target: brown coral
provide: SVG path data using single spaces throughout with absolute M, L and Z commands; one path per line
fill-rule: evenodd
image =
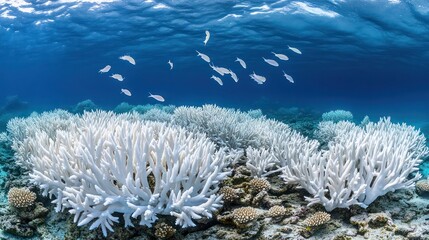
M 170 238 L 176 233 L 176 229 L 169 225 L 165 223 L 157 223 L 155 227 L 155 236 L 159 239 L 166 239 Z
M 233 222 L 239 227 L 245 227 L 250 223 L 254 221 L 258 216 L 257 210 L 255 208 L 249 207 L 240 207 L 242 208 L 235 209 L 232 214 Z
M 271 187 L 271 185 L 268 180 L 261 178 L 253 178 L 249 183 L 250 187 L 254 192 L 258 193 L 262 191 L 268 191 Z
M 308 227 L 315 227 L 323 225 L 330 221 L 331 216 L 329 213 L 323 212 L 316 212 L 316 213 L 304 220 L 304 225 Z
M 419 194 L 425 194 L 429 193 L 429 181 L 427 180 L 421 180 L 417 182 L 416 182 L 415 186 L 416 188 L 416 192 Z
M 221 194 L 223 195 L 223 199 L 225 203 L 231 203 L 235 201 L 239 198 L 239 195 L 236 189 L 226 186 L 224 187 L 223 187 L 219 190 L 219 194 Z
M 28 189 L 26 188 L 18 188 L 14 187 L 9 190 L 8 195 L 8 200 L 10 205 L 17 208 L 21 208 L 28 207 L 33 205 L 36 199 L 36 194 Z
M 287 209 L 282 206 L 272 206 L 268 211 L 268 217 L 270 217 L 274 219 L 275 220 L 280 220 L 285 217 L 285 216 L 290 214 L 290 210 Z

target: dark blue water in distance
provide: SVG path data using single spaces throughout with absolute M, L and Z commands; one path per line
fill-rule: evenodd
M 429 2 L 425 0 L 406 0 L 355 1 L 343 0 L 319 1 L 217 1 L 195 0 L 146 1 L 84 0 L 37 1 L 33 0 L 11 1 L 0 0 L 0 102 L 4 102 L 8 96 L 17 96 L 34 109 L 48 109 L 71 106 L 88 98 L 100 106 L 112 108 L 123 101 L 133 104 L 157 103 L 148 96 L 149 92 L 162 95 L 166 100 L 165 104 L 182 105 L 198 105 L 210 103 L 243 109 L 271 107 L 306 107 L 322 112 L 337 109 L 349 110 L 358 118 L 368 114 L 374 120 L 382 116 L 392 116 L 394 120 L 419 125 L 429 121 Z M 227 67 L 234 71 L 240 80 L 236 83 L 228 76 L 221 77 L 225 85 L 221 86 L 209 77 L 217 74 L 196 54 L 196 50 L 208 55 L 216 66 Z M 260 86 L 248 76 L 254 71 L 268 79 Z M 126 54 L 132 56 L 138 63 L 134 66 L 118 58 Z M 272 56 L 271 52 L 287 54 L 289 61 L 282 61 Z M 262 57 L 278 60 L 280 67 L 274 67 L 264 62 Z M 121 73 L 126 79 L 120 82 L 108 77 L 113 73 Z M 234 61 L 237 56 L 247 62 L 247 70 Z M 295 83 L 291 83 L 283 77 L 282 70 L 294 77 Z M 106 75 L 97 72 L 108 64 L 113 67 Z M 301 56 L 288 49 L 288 44 L 303 51 Z M 205 47 L 203 43 L 207 29 L 212 36 Z M 129 97 L 121 93 L 121 88 L 129 89 L 133 95 Z M 169 70 L 168 59 L 174 63 L 174 70 Z

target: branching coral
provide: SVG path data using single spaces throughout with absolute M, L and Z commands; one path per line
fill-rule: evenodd
M 231 109 L 220 108 L 215 105 L 205 105 L 199 108 L 193 107 L 180 107 L 175 110 L 172 123 L 184 127 L 191 131 L 205 133 L 213 141 L 220 146 L 225 146 L 234 149 L 245 149 L 249 147 L 258 148 L 270 148 L 272 141 L 274 132 L 285 134 L 292 131 L 288 126 L 279 122 L 262 118 L 252 118 L 249 114 Z
M 369 123 L 363 127 L 353 127 L 350 131 L 335 137 L 334 141 L 330 143 L 329 150 L 301 156 L 301 161 L 288 161 L 282 175 L 286 183 L 297 184 L 314 196 L 307 199 L 311 204 L 321 203 L 328 212 L 338 207 L 346 208 L 354 204 L 366 207 L 378 197 L 392 191 L 399 189 L 414 187 L 414 182 L 420 178 L 419 172 L 412 179 L 408 178 L 410 174 L 416 171 L 422 157 L 428 153 L 428 149 L 424 144 L 424 137 L 413 128 L 405 125 L 391 123 L 389 119 L 382 119 L 377 123 Z
M 101 227 L 103 234 L 107 236 L 107 229 L 113 231 L 112 224 L 120 220 L 113 213 L 122 213 L 126 226 L 133 226 L 129 217 L 140 218 L 140 225 L 150 226 L 158 219 L 158 215 L 170 215 L 176 217 L 176 224 L 184 227 L 195 226 L 194 219 L 211 218 L 213 212 L 221 206 L 221 196 L 217 195 L 219 182 L 230 173 L 224 169 L 227 161 L 223 149 L 217 150 L 214 144 L 201 134 L 190 134 L 181 128 L 168 126 L 160 123 L 137 121 L 130 115 L 119 115 L 103 112 L 88 112 L 78 118 L 72 128 L 56 131 L 55 137 L 51 138 L 47 132 L 42 131 L 27 139 L 34 147 L 30 152 L 28 161 L 33 166 L 32 181 L 43 189 L 43 194 L 55 197 L 56 210 L 70 209 L 69 212 L 75 215 L 74 220 L 79 226 L 91 223 L 90 229 Z

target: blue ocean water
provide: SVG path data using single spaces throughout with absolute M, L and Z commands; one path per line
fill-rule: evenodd
M 183 105 L 198 105 L 209 103 L 245 109 L 270 107 L 306 107 L 323 112 L 334 109 L 346 109 L 361 117 L 368 115 L 374 119 L 383 116 L 392 116 L 394 121 L 403 121 L 422 126 L 429 121 L 429 67 L 429 2 L 422 0 L 369 0 L 359 1 L 341 0 L 319 1 L 194 1 L 172 0 L 167 1 L 65 0 L 54 1 L 34 0 L 0 1 L 0 100 L 5 102 L 8 96 L 16 96 L 34 109 L 48 109 L 71 106 L 85 99 L 90 99 L 100 106 L 113 107 L 124 101 L 133 104 L 157 103 L 154 99 L 148 98 L 149 92 L 164 96 L 166 104 Z M 196 54 L 196 50 L 208 55 L 216 66 L 228 67 L 239 76 L 237 84 L 228 76 L 222 77 L 224 85 L 220 86 L 210 78 L 215 72 Z M 261 86 L 248 77 L 253 71 L 268 78 Z M 123 55 L 131 55 L 138 63 L 134 66 L 118 58 Z M 270 52 L 283 53 L 289 57 L 288 61 L 277 60 Z M 278 68 L 264 62 L 262 57 L 275 59 L 281 64 Z M 120 82 L 108 77 L 113 73 L 121 73 L 126 79 Z M 237 56 L 247 62 L 247 70 L 234 61 Z M 283 77 L 282 70 L 294 77 L 295 83 L 291 83 Z M 99 70 L 108 64 L 112 66 L 110 73 L 100 74 Z M 301 49 L 302 56 L 288 49 L 288 45 Z M 212 36 L 205 47 L 204 42 L 206 29 Z M 121 93 L 121 88 L 129 89 L 133 95 L 129 97 Z M 168 60 L 175 64 L 170 72 Z
M 124 101 L 133 105 L 158 104 L 156 100 L 148 97 L 150 93 L 162 95 L 165 99 L 164 105 L 193 105 L 216 104 L 222 107 L 234 107 L 242 110 L 259 109 L 269 117 L 276 117 L 311 138 L 322 112 L 338 109 L 351 111 L 357 124 L 367 114 L 373 122 L 384 116 L 391 116 L 393 122 L 405 122 L 421 129 L 429 138 L 429 0 L 269 0 L 265 1 L 205 0 L 0 0 L 0 133 L 4 131 L 8 119 L 17 116 L 27 116 L 33 111 L 51 110 L 56 108 L 73 109 L 78 103 L 89 99 L 102 109 L 113 109 Z M 9 145 L 0 146 L 0 206 L 6 206 L 6 189 L 19 170 L 9 167 L 16 165 Z M 405 194 L 388 201 L 398 213 L 419 212 L 419 217 L 426 213 L 427 203 L 417 211 Z M 195 51 L 207 54 L 214 65 L 230 69 L 236 73 L 239 79 L 237 83 L 228 75 L 220 76 Z M 252 72 L 267 78 L 265 84 L 259 84 L 249 77 Z M 427 157 L 419 170 L 425 177 L 429 176 L 429 162 Z M 136 66 L 119 59 L 123 55 L 131 55 L 136 61 Z M 275 57 L 272 52 L 288 55 L 289 61 L 283 61 Z M 263 58 L 276 60 L 280 66 L 276 67 L 266 63 Z M 126 79 L 120 82 L 112 78 L 111 74 L 121 74 Z M 57 236 L 63 236 L 67 231 L 65 226 L 59 226 Z M 237 57 L 247 62 L 247 70 L 235 61 Z M 223 79 L 223 87 L 211 78 L 212 74 Z M 107 73 L 98 73 L 107 64 L 113 68 Z M 292 76 L 295 83 L 289 82 L 283 75 L 283 71 Z M 413 221 L 424 227 L 428 219 L 426 214 L 421 222 Z M 49 224 L 66 224 L 51 217 Z M 128 89 L 132 96 L 121 93 L 121 89 Z M 205 45 L 206 31 L 210 31 L 210 38 Z M 0 223 L 6 218 L 0 208 Z M 292 51 L 289 46 L 299 49 L 302 55 Z M 406 222 L 407 217 L 401 218 L 395 216 L 396 220 Z M 170 71 L 169 61 L 174 62 L 174 68 Z

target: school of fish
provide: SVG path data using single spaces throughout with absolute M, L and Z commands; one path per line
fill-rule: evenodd
M 208 55 L 200 52 L 196 49 L 197 56 L 209 64 L 209 67 L 214 71 L 221 76 L 230 75 L 232 79 L 237 83 L 239 78 L 238 78 L 236 74 L 229 68 L 216 66 Z M 266 82 L 266 77 L 256 74 L 253 70 L 253 73 L 249 74 L 250 78 L 257 82 L 257 84 L 262 84 Z M 280 66 L 279 62 L 273 59 L 262 57 L 263 61 L 268 64 L 274 67 L 278 67 Z M 282 61 L 288 61 L 289 57 L 282 53 L 271 52 L 276 58 Z M 247 63 L 242 59 L 237 56 L 235 62 L 239 63 L 243 69 L 247 69 Z M 210 78 L 214 80 L 221 86 L 223 86 L 223 81 L 219 76 L 212 75 Z M 303 53 L 297 48 L 288 45 L 288 50 L 300 55 Z M 211 35 L 207 29 L 205 32 L 206 36 L 203 42 L 206 47 Z M 289 75 L 282 70 L 283 75 L 290 83 L 294 83 L 293 77 Z
M 230 75 L 233 81 L 237 83 L 239 79 L 237 75 L 229 68 L 216 66 L 214 64 L 209 56 L 196 50 L 197 56 L 207 63 L 211 69 L 221 76 Z M 266 82 L 267 78 L 261 75 L 256 74 L 254 70 L 250 75 L 250 79 L 254 80 L 258 84 L 263 84 Z M 124 55 L 119 57 L 120 60 L 126 61 L 133 65 L 137 65 L 135 59 L 129 55 Z M 276 67 L 280 66 L 279 62 L 273 59 L 262 57 L 263 61 L 269 65 Z M 271 52 L 276 58 L 282 61 L 288 61 L 289 57 L 282 53 Z M 148 97 L 160 102 L 164 102 L 166 100 L 163 96 L 156 94 L 151 94 L 150 91 Z M 116 73 L 109 76 L 116 80 L 121 82 L 126 79 L 120 74 Z M 239 63 L 243 69 L 247 69 L 247 64 L 243 59 L 236 57 L 235 62 Z M 212 75 L 210 78 L 214 80 L 221 86 L 223 86 L 223 81 L 219 76 Z M 295 83 L 293 77 L 289 75 L 282 70 L 283 75 L 285 79 L 291 83 Z M 292 47 L 288 45 L 288 49 L 296 54 L 302 55 L 302 53 L 297 47 Z M 99 70 L 99 73 L 107 73 L 112 69 L 111 65 L 106 65 L 105 67 Z M 210 32 L 206 29 L 205 34 L 204 46 L 206 46 L 211 36 Z M 121 93 L 129 97 L 133 96 L 132 95 L 131 91 L 125 88 L 121 88 Z M 174 65 L 172 61 L 168 60 L 168 64 L 171 70 L 173 70 Z

